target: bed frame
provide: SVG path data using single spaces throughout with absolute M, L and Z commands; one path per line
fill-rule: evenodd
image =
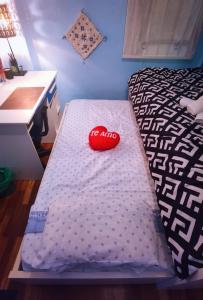
M 137 274 L 130 272 L 69 272 L 58 273 L 44 272 L 31 272 L 23 271 L 21 265 L 21 248 L 20 248 L 13 267 L 9 274 L 9 279 L 12 279 L 26 283 L 55 284 L 65 284 L 69 285 L 76 284 L 113 284 L 148 283 L 156 283 L 161 281 L 165 279 L 171 279 L 168 273 L 164 272 L 146 272 L 141 278 L 139 274 Z
M 12 280 L 19 281 L 23 283 L 36 284 L 57 284 L 73 285 L 75 284 L 79 285 L 84 284 L 141 284 L 153 283 L 156 284 L 158 288 L 183 289 L 196 288 L 203 288 L 203 268 L 200 269 L 187 279 L 185 280 L 181 280 L 178 278 L 168 273 L 170 272 L 145 272 L 140 275 L 133 272 L 67 272 L 61 273 L 45 272 L 39 271 L 41 272 L 34 271 L 30 272 L 22 270 L 21 261 L 21 246 L 16 258 L 13 268 L 10 272 L 8 278 Z M 68 104 L 66 104 L 59 129 L 59 131 L 63 123 L 64 117 L 68 108 Z M 57 140 L 56 137 L 55 144 Z
M 203 269 L 199 269 L 196 273 L 189 278 L 185 280 L 181 280 L 176 277 L 172 277 L 166 272 L 146 272 L 141 275 L 131 272 L 66 272 L 62 273 L 40 272 L 35 271 L 31 272 L 23 271 L 21 264 L 21 247 L 15 261 L 13 268 L 9 274 L 9 279 L 24 283 L 31 284 L 37 284 L 44 285 L 48 284 L 61 285 L 79 285 L 84 284 L 88 285 L 109 284 L 145 284 L 154 283 L 158 288 L 163 289 L 167 288 L 174 289 L 180 289 L 203 288 Z

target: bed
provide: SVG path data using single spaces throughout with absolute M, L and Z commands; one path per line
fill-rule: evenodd
M 203 74 L 201 70 L 185 70 L 173 71 L 165 69 L 146 69 L 130 76 L 129 85 L 129 101 L 123 100 L 73 100 L 66 106 L 59 132 L 34 205 L 31 209 L 26 231 L 20 251 L 13 269 L 10 274 L 10 278 L 39 281 L 41 282 L 49 280 L 69 283 L 94 281 L 105 282 L 170 282 L 174 284 L 179 284 L 180 280 L 176 280 L 175 274 L 182 279 L 191 276 L 191 282 L 201 279 L 200 271 L 196 271 L 197 267 L 201 267 L 201 259 L 197 262 L 194 258 L 192 264 L 185 264 L 181 270 L 182 256 L 178 261 L 178 253 L 170 247 L 171 235 L 168 224 L 169 215 L 168 192 L 163 198 L 163 191 L 160 187 L 160 173 L 154 169 L 158 164 L 164 178 L 163 161 L 155 156 L 159 154 L 157 143 L 163 144 L 162 139 L 167 139 L 166 144 L 170 144 L 170 134 L 162 134 L 160 115 L 169 117 L 173 102 L 173 108 L 179 115 L 185 115 L 187 120 L 193 121 L 192 117 L 187 115 L 186 110 L 179 107 L 178 99 L 181 95 L 181 88 L 195 100 L 200 95 L 203 85 Z M 121 138 L 120 143 L 114 149 L 106 151 L 95 151 L 90 148 L 88 142 L 88 135 L 92 128 L 99 125 L 105 126 L 110 131 L 117 131 Z M 198 171 L 197 182 L 199 190 L 199 196 L 193 197 L 190 208 L 195 200 L 197 204 L 193 211 L 200 217 L 202 209 L 202 185 L 202 163 L 201 158 L 198 162 Z M 195 124 L 192 128 L 197 137 L 193 139 L 202 151 L 202 125 Z M 202 225 L 198 217 L 196 230 Z M 159 122 L 158 126 L 152 124 L 151 118 L 156 125 L 157 117 Z M 172 267 L 172 259 L 175 264 L 175 272 Z M 169 172 L 174 166 L 169 163 Z M 194 234 L 201 241 L 201 229 L 198 237 Z M 151 130 L 149 123 L 156 132 Z M 192 254 L 187 252 L 187 258 Z M 188 78 L 188 85 L 184 78 Z M 176 213 L 180 211 L 176 206 Z M 169 121 L 174 130 L 173 123 Z M 179 222 L 179 227 L 184 225 Z M 182 285 L 186 280 L 181 280 Z M 186 228 L 182 231 L 186 234 Z M 176 120 L 173 115 L 172 121 Z M 164 132 L 168 131 L 165 126 Z

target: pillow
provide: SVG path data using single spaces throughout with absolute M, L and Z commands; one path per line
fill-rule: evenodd
M 97 126 L 90 131 L 89 136 L 89 143 L 90 147 L 94 150 L 101 151 L 109 150 L 115 148 L 119 142 L 120 141 L 120 137 L 118 133 L 114 132 L 110 132 L 103 126 Z

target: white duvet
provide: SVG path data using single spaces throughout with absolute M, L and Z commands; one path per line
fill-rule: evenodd
M 87 270 L 132 270 L 140 273 L 146 270 L 161 270 L 169 268 L 169 258 L 161 234 L 157 234 L 156 221 L 156 216 L 154 212 L 157 208 L 153 186 L 145 158 L 137 126 L 128 101 L 108 100 L 74 100 L 69 105 L 50 160 L 45 172 L 35 203 L 31 210 L 36 211 L 48 210 L 48 215 L 43 233 L 31 234 L 26 234 L 23 241 L 22 255 L 23 269 L 28 270 L 70 271 Z M 92 128 L 99 125 L 105 126 L 109 131 L 115 131 L 119 133 L 121 138 L 120 142 L 115 149 L 101 152 L 91 150 L 88 144 L 88 135 Z

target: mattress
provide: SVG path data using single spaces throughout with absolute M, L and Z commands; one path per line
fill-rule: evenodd
M 25 234 L 22 246 L 22 266 L 25 271 L 41 270 L 54 272 L 75 271 L 131 271 L 141 274 L 146 271 L 167 271 L 171 273 L 171 261 L 162 230 L 153 183 L 149 171 L 137 125 L 129 102 L 120 100 L 72 100 L 65 111 L 62 124 L 47 167 L 42 180 L 35 203 L 32 207 L 30 214 L 34 212 L 46 212 L 47 216 L 43 232 Z M 113 149 L 106 151 L 95 151 L 90 148 L 88 141 L 89 132 L 97 125 L 105 126 L 109 131 L 117 131 L 120 135 L 120 143 Z

